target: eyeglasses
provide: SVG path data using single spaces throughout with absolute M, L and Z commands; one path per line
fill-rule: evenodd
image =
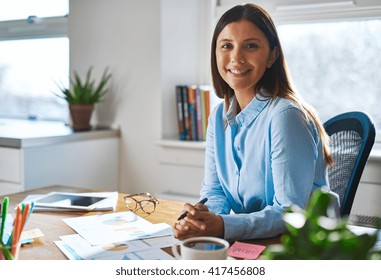
M 145 213 L 150 214 L 154 212 L 156 208 L 156 205 L 160 203 L 159 202 L 156 198 L 152 197 L 150 193 L 136 193 L 138 194 L 129 195 L 124 197 L 124 200 L 126 205 L 129 210 L 134 211 L 140 209 L 145 212 Z M 141 197 L 144 199 L 138 200 L 136 199 L 136 197 Z

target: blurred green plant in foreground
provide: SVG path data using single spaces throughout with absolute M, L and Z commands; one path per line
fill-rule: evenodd
M 328 213 L 333 195 L 319 189 L 313 193 L 306 210 L 293 206 L 284 214 L 284 219 L 288 232 L 281 236 L 281 244 L 271 245 L 264 251 L 264 259 L 325 260 L 354 260 L 381 259 L 381 252 L 372 251 L 372 248 L 377 239 L 377 231 L 373 234 L 366 233 L 362 234 L 357 234 L 353 232 L 348 228 L 346 219 L 337 219 L 328 217 Z

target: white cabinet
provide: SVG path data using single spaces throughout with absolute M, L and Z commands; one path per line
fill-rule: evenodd
M 12 138 L 4 137 L 5 132 L 0 130 L 0 195 L 12 193 L 52 185 L 62 185 L 110 191 L 118 190 L 119 170 L 119 131 L 106 129 L 78 133 L 69 131 L 58 135 L 54 135 L 54 131 L 51 130 L 52 135 L 44 135 L 40 137 L 34 137 Z M 47 134 L 46 129 L 44 133 Z
M 3 181 L 13 183 L 19 183 L 21 180 L 21 160 L 22 162 L 21 154 L 21 150 L 12 148 L 0 147 L 0 181 Z
M 23 190 L 21 180 L 22 182 L 22 172 L 21 165 L 22 159 L 21 150 L 12 148 L 0 147 L 0 195 L 22 191 Z

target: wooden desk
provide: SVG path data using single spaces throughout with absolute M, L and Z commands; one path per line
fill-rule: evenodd
M 28 230 L 38 228 L 42 231 L 45 236 L 36 239 L 33 243 L 25 245 L 20 249 L 19 260 L 66 260 L 67 258 L 55 244 L 54 241 L 59 241 L 61 236 L 77 233 L 61 220 L 63 219 L 73 217 L 101 214 L 112 213 L 112 211 L 102 212 L 91 212 L 87 213 L 79 212 L 39 212 L 33 213 L 25 226 L 24 230 Z M 150 216 L 139 211 L 135 213 L 152 223 L 159 223 L 163 222 L 173 226 L 182 210 L 184 202 L 165 200 L 158 198 L 159 202 L 155 211 Z M 9 209 L 14 209 L 28 194 L 43 194 L 54 191 L 67 192 L 94 192 L 98 190 L 81 189 L 63 186 L 51 186 L 42 188 L 8 195 L 10 199 L 10 205 Z M 254 240 L 245 242 L 264 245 L 266 246 L 272 244 L 279 243 L 279 238 L 270 238 L 272 239 Z M 123 198 L 125 194 L 119 193 L 116 212 L 120 212 L 127 211 Z M 170 248 L 164 248 L 165 251 L 171 254 Z M 8 212 L 14 216 L 14 214 L 11 210 Z M 3 196 L 0 198 L 2 202 Z
M 112 213 L 112 211 L 107 212 L 92 212 L 88 213 L 78 212 L 39 212 L 33 213 L 25 226 L 24 230 L 28 230 L 38 228 L 43 232 L 45 236 L 38 238 L 31 244 L 24 245 L 20 250 L 19 259 L 22 260 L 65 260 L 67 258 L 53 242 L 60 240 L 59 236 L 67 235 L 77 233 L 61 220 L 72 217 L 100 214 Z M 182 209 L 184 203 L 182 202 L 163 200 L 159 199 L 159 203 L 154 213 L 147 215 L 138 211 L 135 213 L 152 223 L 157 223 L 164 222 L 170 225 L 173 225 Z M 29 194 L 42 194 L 54 191 L 69 192 L 91 192 L 96 190 L 83 189 L 60 186 L 51 186 L 30 191 L 17 193 L 9 195 L 10 201 L 9 213 L 15 216 L 11 210 Z M 116 210 L 116 212 L 127 211 L 123 198 L 124 194 L 119 194 Z M 2 202 L 3 197 L 0 197 Z

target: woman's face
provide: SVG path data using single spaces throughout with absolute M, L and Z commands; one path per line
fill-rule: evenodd
M 216 58 L 218 71 L 226 83 L 237 93 L 246 93 L 251 95 L 255 94 L 256 85 L 266 71 L 266 68 L 270 68 L 276 55 L 276 49 L 271 53 L 269 44 L 264 34 L 260 29 L 246 19 L 238 22 L 233 22 L 225 26 L 217 38 L 216 47 Z

